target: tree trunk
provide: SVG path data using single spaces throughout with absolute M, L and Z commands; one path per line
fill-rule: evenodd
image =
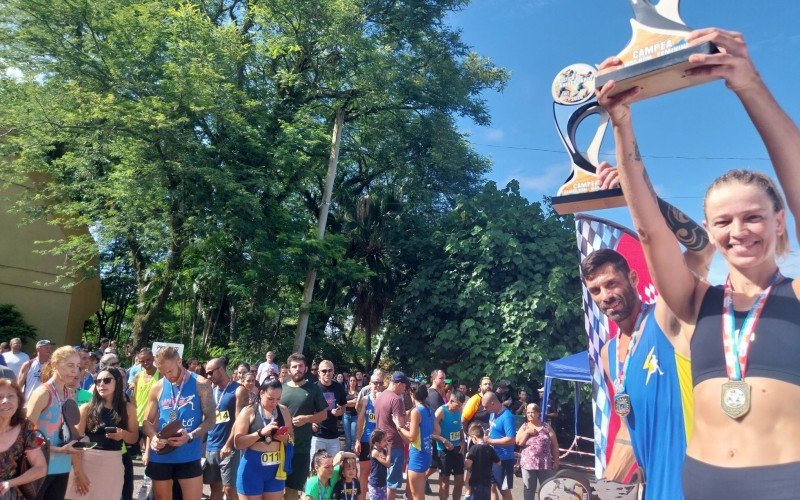
M 343 108 L 339 108 L 336 112 L 332 133 L 332 139 L 325 185 L 318 218 L 318 239 L 324 239 L 332 193 L 338 162 L 338 158 L 345 113 Z M 304 345 L 308 323 L 310 305 L 312 300 L 317 270 L 313 265 L 308 271 L 305 283 L 303 296 L 293 349 L 294 352 L 303 352 Z

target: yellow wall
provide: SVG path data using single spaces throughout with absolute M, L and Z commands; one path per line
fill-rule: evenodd
M 4 189 L 0 186 L 0 303 L 14 303 L 28 322 L 36 327 L 38 339 L 48 339 L 59 345 L 80 343 L 84 321 L 90 318 L 102 305 L 99 279 L 85 280 L 70 289 L 64 289 L 61 284 L 46 285 L 54 281 L 66 261 L 65 256 L 45 255 L 36 252 L 48 248 L 34 242 L 63 239 L 64 234 L 60 226 L 42 221 L 22 225 L 22 217 L 7 210 L 18 199 L 24 187 L 15 184 Z M 26 350 L 31 351 L 33 346 L 26 346 Z

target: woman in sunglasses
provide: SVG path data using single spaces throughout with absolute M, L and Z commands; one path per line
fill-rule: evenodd
M 94 380 L 95 388 L 91 401 L 80 407 L 80 421 L 77 427 L 79 433 L 86 435 L 92 443 L 98 443 L 94 448 L 85 452 L 82 459 L 76 460 L 75 469 L 80 470 L 89 478 L 89 495 L 81 498 L 100 499 L 132 498 L 132 491 L 123 492 L 124 470 L 122 455 L 123 442 L 131 445 L 138 441 L 138 426 L 135 406 L 126 400 L 124 393 L 124 384 L 121 371 L 114 368 L 106 368 L 98 373 Z

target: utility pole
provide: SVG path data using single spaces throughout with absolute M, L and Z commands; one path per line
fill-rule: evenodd
M 318 221 L 318 239 L 324 239 L 332 192 L 337 170 L 340 145 L 345 113 L 342 106 L 336 112 L 333 128 L 328 166 L 322 201 L 319 212 Z M 292 352 L 302 352 L 306 335 L 309 317 L 310 306 L 313 296 L 317 271 L 315 264 L 313 261 L 307 273 L 295 340 Z

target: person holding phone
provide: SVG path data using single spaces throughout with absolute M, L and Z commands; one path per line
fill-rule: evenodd
M 132 482 L 129 487 L 130 491 L 123 491 L 124 477 L 124 467 L 122 457 L 123 442 L 132 445 L 138 441 L 138 424 L 135 405 L 126 400 L 124 392 L 124 380 L 121 370 L 110 368 L 99 372 L 94 379 L 95 390 L 91 401 L 80 407 L 80 420 L 77 426 L 78 433 L 87 435 L 90 444 L 83 448 L 91 448 L 75 461 L 74 470 L 83 472 L 89 479 L 89 495 L 81 498 L 100 499 L 132 498 Z M 77 492 L 69 487 L 66 498 L 70 498 Z
M 330 456 L 334 456 L 339 452 L 341 447 L 339 437 L 338 424 L 344 414 L 347 403 L 347 392 L 343 386 L 334 380 L 334 364 L 328 360 L 322 360 L 319 364 L 317 385 L 321 390 L 327 404 L 327 414 L 324 421 L 312 424 L 313 434 L 311 441 L 311 458 L 318 449 L 326 449 Z
M 238 450 L 244 450 L 238 464 L 236 483 L 236 490 L 240 498 L 267 500 L 278 500 L 284 498 L 285 480 L 292 461 L 287 455 L 287 445 L 293 442 L 292 416 L 287 407 L 280 404 L 283 387 L 279 381 L 273 380 L 261 385 L 259 389 L 259 400 L 254 404 L 243 408 L 237 416 L 233 426 L 233 445 Z

